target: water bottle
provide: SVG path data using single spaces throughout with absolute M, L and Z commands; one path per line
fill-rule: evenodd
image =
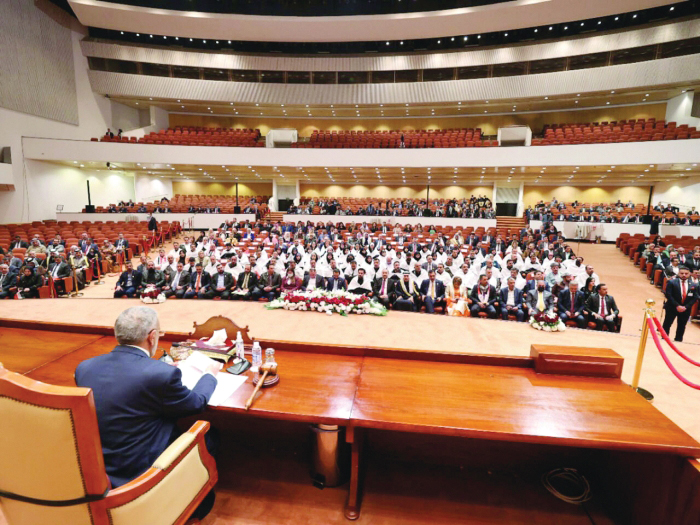
M 259 369 L 262 364 L 262 349 L 257 341 L 253 343 L 252 354 L 252 364 L 251 371 L 254 373 L 258 373 Z
M 244 345 L 240 331 L 238 331 L 236 341 L 235 340 L 236 355 L 240 360 L 245 359 L 244 350 Z

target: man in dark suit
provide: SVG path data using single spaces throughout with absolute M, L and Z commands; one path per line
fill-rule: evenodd
M 393 307 L 395 310 L 408 311 L 416 311 L 420 302 L 419 294 L 414 282 L 411 278 L 410 273 L 405 272 L 400 279 L 397 279 L 394 287 L 394 291 L 392 295 Z
M 334 268 L 332 277 L 328 278 L 326 285 L 326 291 L 333 292 L 331 291 L 347 290 L 347 283 L 344 277 L 342 277 L 338 268 Z
M 141 274 L 133 269 L 132 261 L 128 260 L 125 264 L 126 270 L 121 274 L 114 291 L 114 298 L 119 298 L 125 296 L 131 298 L 135 296 L 136 291 L 141 285 Z
M 250 300 L 252 292 L 256 288 L 258 280 L 257 276 L 258 275 L 251 271 L 251 265 L 247 263 L 244 267 L 244 271 L 239 274 L 236 287 L 234 293 L 230 294 L 233 300 Z
M 597 288 L 597 294 L 592 294 L 588 299 L 586 306 L 586 310 L 591 318 L 596 324 L 596 329 L 601 330 L 604 324 L 610 332 L 616 331 L 616 320 L 619 315 L 619 311 L 613 297 L 608 295 L 607 285 L 601 283 Z
M 388 309 L 390 305 L 390 297 L 393 292 L 394 284 L 394 280 L 389 278 L 389 272 L 385 267 L 381 272 L 374 280 L 372 284 L 372 298 L 378 301 Z
M 578 282 L 572 280 L 569 284 L 568 288 L 561 291 L 559 295 L 558 308 L 558 312 L 561 319 L 564 323 L 569 320 L 574 320 L 579 328 L 586 328 L 586 317 L 584 316 L 585 308 L 585 298 L 583 292 L 578 290 Z
M 435 270 L 431 270 L 428 274 L 428 279 L 425 279 L 421 284 L 420 289 L 421 299 L 425 305 L 426 313 L 434 313 L 434 307 L 439 306 L 446 307 L 445 290 L 444 283 L 436 278 L 436 274 Z
M 158 457 L 181 433 L 176 424 L 178 418 L 189 416 L 203 412 L 216 387 L 219 365 L 210 365 L 191 390 L 182 384 L 182 372 L 178 368 L 152 358 L 157 350 L 161 327 L 154 309 L 140 306 L 127 309 L 121 313 L 115 323 L 115 334 L 118 345 L 110 352 L 84 361 L 78 365 L 75 374 L 76 385 L 91 388 L 93 393 L 106 471 L 114 488 L 121 486 L 147 471 Z M 203 509 L 201 505 L 196 515 L 201 518 Z M 211 439 L 207 439 L 208 447 L 212 445 Z M 213 495 L 209 504 L 209 510 L 213 502 Z
M 515 287 L 515 279 L 511 277 L 508 279 L 507 286 L 502 288 L 499 293 L 500 295 L 500 299 L 499 303 L 501 308 L 501 315 L 503 320 L 508 320 L 508 315 L 515 315 L 518 322 L 523 322 L 525 315 L 523 311 L 523 291 Z
M 158 223 L 155 217 L 151 214 L 149 214 L 148 219 L 148 230 L 151 231 L 157 231 L 158 229 Z
M 19 235 L 15 235 L 13 242 L 10 244 L 9 253 L 12 253 L 12 249 L 13 250 L 17 248 L 28 248 L 29 244 L 25 241 L 21 240 L 21 238 Z
M 267 272 L 261 275 L 259 279 L 257 288 L 253 292 L 252 297 L 255 301 L 260 298 L 264 298 L 270 301 L 274 300 L 278 295 L 281 287 L 281 276 L 275 272 L 274 266 L 272 263 L 268 263 L 267 268 Z
M 155 262 L 150 259 L 147 263 L 147 269 L 143 274 L 141 280 L 141 288 L 136 290 L 141 293 L 147 286 L 152 285 L 159 291 L 165 284 L 165 274 L 160 270 L 155 267 Z
M 195 271 L 191 274 L 189 286 L 184 295 L 185 300 L 200 296 L 200 294 L 204 294 L 211 282 L 209 273 L 203 271 L 203 267 L 201 263 L 197 263 L 195 267 Z
M 17 274 L 9 272 L 9 266 L 6 264 L 0 264 L 0 299 L 9 299 L 13 298 L 17 291 Z
M 470 296 L 472 301 L 472 305 L 470 309 L 471 317 L 478 317 L 479 312 L 485 312 L 489 318 L 495 319 L 497 317 L 498 295 L 494 287 L 489 284 L 487 275 L 481 275 L 479 279 L 478 285 L 473 287 Z
M 183 298 L 186 290 L 190 282 L 190 273 L 184 270 L 184 266 L 182 262 L 178 262 L 174 273 L 163 288 L 163 292 L 166 298 L 174 296 L 179 299 Z
M 698 287 L 690 281 L 690 271 L 687 267 L 681 266 L 677 278 L 672 279 L 667 282 L 665 293 L 666 301 L 664 305 L 665 313 L 665 319 L 663 325 L 664 331 L 669 334 L 674 321 L 677 319 L 677 323 L 675 341 L 682 343 L 686 325 L 688 321 L 693 304 L 698 300 Z
M 536 282 L 536 288 L 526 293 L 525 303 L 529 316 L 533 316 L 537 314 L 545 312 L 551 309 L 554 304 L 554 298 L 550 292 L 546 290 L 546 284 L 544 280 L 540 280 Z
M 124 252 L 128 251 L 129 246 L 129 242 L 126 238 L 125 240 L 123 233 L 120 233 L 118 238 L 114 243 L 115 248 L 119 251 L 124 251 Z
M 216 264 L 217 273 L 211 276 L 211 283 L 205 293 L 197 295 L 199 299 L 212 299 L 215 297 L 219 297 L 223 300 L 229 299 L 234 282 L 232 274 L 224 271 L 224 267 L 222 263 Z
M 65 262 L 65 258 L 62 253 L 54 257 L 55 262 L 50 264 L 48 271 L 48 275 L 53 279 L 54 287 L 57 294 L 64 294 L 66 293 L 64 281 L 61 279 L 71 277 L 72 273 L 69 265 Z
M 302 290 L 306 291 L 318 289 L 321 290 L 325 289 L 323 277 L 319 276 L 316 271 L 315 267 L 311 267 L 308 273 L 305 274 L 302 283 Z

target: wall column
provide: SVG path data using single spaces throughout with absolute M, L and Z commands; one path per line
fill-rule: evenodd
M 493 196 L 492 201 L 495 211 L 495 205 L 497 201 L 497 189 L 498 187 L 497 182 L 494 181 L 493 186 Z
M 277 180 L 273 178 L 272 183 L 272 201 L 273 202 L 269 203 L 270 210 L 274 212 L 278 211 L 278 191 Z
M 525 183 L 521 181 L 519 188 L 518 206 L 517 211 L 517 216 L 521 218 L 524 212 L 524 187 Z
M 294 202 L 295 206 L 298 206 L 300 202 L 301 193 L 300 188 L 300 180 L 297 180 L 296 183 L 295 199 Z
M 667 122 L 675 122 L 679 125 L 686 124 L 690 126 L 700 126 L 700 118 L 693 116 L 692 113 L 695 92 L 691 91 L 687 91 L 671 99 L 667 102 L 667 106 L 665 118 Z

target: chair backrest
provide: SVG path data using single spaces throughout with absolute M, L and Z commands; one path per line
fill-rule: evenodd
M 0 366 L 0 419 L 4 428 L 0 434 L 0 491 L 36 500 L 53 501 L 66 501 L 104 494 L 110 486 L 105 470 L 92 391 L 86 388 L 66 387 L 48 385 L 7 370 Z M 80 525 L 94 523 L 88 503 L 59 507 L 34 504 L 0 496 L 3 511 L 10 525 L 61 523 Z

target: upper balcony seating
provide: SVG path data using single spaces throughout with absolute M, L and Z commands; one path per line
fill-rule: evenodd
M 686 125 L 677 126 L 676 122 L 667 122 L 652 118 L 648 119 L 633 119 L 621 121 L 546 125 L 543 130 L 543 138 L 533 138 L 532 146 L 572 144 L 593 144 L 631 142 L 667 140 L 679 140 L 693 138 L 700 138 L 700 131 Z
M 402 131 L 398 130 L 386 131 L 324 131 L 314 130 L 308 142 L 291 143 L 293 148 L 402 148 L 401 137 L 403 135 L 405 148 L 446 148 L 469 147 L 494 147 L 499 145 L 497 140 L 482 140 L 482 133 L 480 128 L 472 129 L 461 129 L 427 130 Z
M 110 142 L 175 145 L 208 146 L 253 147 L 265 147 L 265 141 L 260 139 L 260 129 L 238 129 L 195 127 L 176 127 L 151 133 L 141 138 L 131 137 L 111 137 L 107 135 L 100 138 L 99 142 Z M 91 141 L 98 141 L 94 137 Z

